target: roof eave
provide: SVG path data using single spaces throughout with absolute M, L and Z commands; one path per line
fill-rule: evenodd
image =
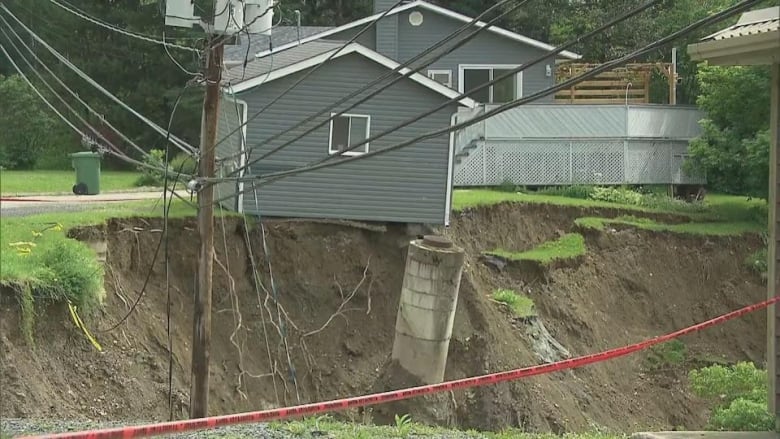
M 714 65 L 760 65 L 780 63 L 780 30 L 777 30 L 758 34 L 738 36 L 719 40 L 705 41 L 689 45 L 688 51 L 693 61 L 707 61 Z

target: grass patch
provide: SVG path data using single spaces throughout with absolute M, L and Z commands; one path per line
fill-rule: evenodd
M 75 171 L 13 171 L 5 170 L 0 172 L 0 194 L 10 196 L 20 194 L 49 193 L 71 193 L 75 180 Z M 102 192 L 131 189 L 136 187 L 135 182 L 139 174 L 135 172 L 109 171 L 101 171 L 100 188 Z
M 103 270 L 94 253 L 86 244 L 67 238 L 66 232 L 71 227 L 105 223 L 108 218 L 142 216 L 162 216 L 162 204 L 155 201 L 143 201 L 116 205 L 110 205 L 79 212 L 53 213 L 21 217 L 0 217 L 0 285 L 13 289 L 17 294 L 22 314 L 22 330 L 28 341 L 32 343 L 33 325 L 36 305 L 48 303 L 70 303 L 82 310 L 88 311 L 98 305 L 104 296 L 103 283 Z M 181 202 L 173 202 L 171 210 L 171 217 L 193 216 L 195 210 Z
M 614 224 L 620 224 L 653 231 L 663 231 L 686 234 L 720 236 L 729 236 L 740 235 L 746 233 L 755 233 L 763 231 L 763 225 L 753 222 L 696 222 L 676 224 L 669 224 L 659 223 L 653 220 L 646 218 L 640 218 L 632 216 L 621 216 L 616 218 L 585 217 L 575 220 L 576 224 L 582 227 L 594 229 L 603 230 L 607 225 Z
M 494 250 L 486 253 L 487 254 L 515 261 L 536 261 L 543 264 L 547 264 L 556 260 L 573 258 L 579 256 L 584 255 L 586 251 L 584 236 L 574 233 L 564 235 L 564 236 L 556 240 L 546 242 L 539 246 L 527 251 L 521 252 L 513 252 L 501 249 Z
M 767 266 L 767 250 L 768 249 L 764 248 L 748 256 L 745 261 L 745 265 L 749 268 L 754 271 L 761 276 L 765 276 L 767 272 L 768 267 Z
M 525 318 L 537 316 L 537 314 L 533 300 L 526 296 L 507 289 L 500 289 L 493 292 L 492 296 L 493 300 L 507 305 L 517 317 Z

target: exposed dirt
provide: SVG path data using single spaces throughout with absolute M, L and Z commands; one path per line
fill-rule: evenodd
M 408 381 L 392 370 L 389 360 L 408 240 L 413 238 L 404 227 L 388 224 L 383 232 L 345 225 L 290 221 L 265 221 L 266 239 L 282 313 L 274 305 L 268 262 L 259 225 L 248 232 L 261 283 L 255 284 L 242 221 L 229 219 L 217 223 L 211 354 L 211 415 L 335 398 L 400 387 Z M 586 234 L 587 254 L 574 263 L 539 272 L 511 264 L 501 271 L 481 262 L 480 253 L 498 247 L 521 251 L 574 230 L 574 218 L 587 215 L 616 216 L 625 212 L 539 206 L 502 205 L 465 211 L 445 233 L 468 251 L 446 376 L 448 380 L 539 363 L 529 331 L 486 297 L 497 287 L 526 292 L 535 302 L 542 322 L 552 337 L 574 356 L 630 343 L 677 329 L 762 299 L 765 293 L 760 278 L 743 267 L 743 259 L 761 245 L 758 237 L 707 238 L 627 230 Z M 105 235 L 108 242 L 106 285 L 108 296 L 103 310 L 83 318 L 105 350 L 99 354 L 73 325 L 65 307 L 41 310 L 36 329 L 36 347 L 28 347 L 19 331 L 18 306 L 8 290 L 2 294 L 0 323 L 3 364 L 0 386 L 3 414 L 16 417 L 167 420 L 168 416 L 168 358 L 166 273 L 162 249 L 138 306 L 117 329 L 104 333 L 127 315 L 142 288 L 160 237 L 161 220 L 113 220 L 106 228 L 74 231 L 73 236 L 95 240 Z M 762 365 L 765 346 L 765 313 L 757 313 L 685 339 L 692 363 L 659 371 L 647 370 L 642 353 L 595 366 L 401 405 L 416 420 L 429 420 L 485 430 L 517 425 L 531 431 L 583 431 L 599 426 L 621 431 L 703 426 L 707 408 L 687 391 L 686 370 L 719 358 L 725 361 L 750 360 Z M 174 418 L 185 418 L 188 410 L 191 315 L 197 253 L 197 236 L 191 220 L 170 221 L 169 265 Z M 392 419 L 392 409 L 377 409 L 342 414 L 356 421 Z M 669 222 L 681 219 L 654 217 Z

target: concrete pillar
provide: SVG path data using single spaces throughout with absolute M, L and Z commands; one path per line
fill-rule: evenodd
M 410 243 L 396 324 L 396 328 L 392 359 L 397 360 L 400 366 L 426 384 L 438 383 L 443 381 L 456 307 L 464 259 L 464 251 L 445 238 L 437 236 L 427 236 Z

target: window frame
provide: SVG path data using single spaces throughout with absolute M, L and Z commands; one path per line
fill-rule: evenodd
M 458 79 L 458 91 L 462 94 L 466 92 L 464 88 L 464 78 L 466 70 L 490 70 L 490 77 L 489 81 L 491 81 L 495 78 L 494 74 L 494 70 L 509 70 L 518 68 L 522 66 L 521 64 L 460 64 L 458 67 L 459 72 Z M 515 75 L 516 81 L 516 95 L 514 99 L 519 99 L 523 97 L 523 72 L 521 71 Z M 494 85 L 489 86 L 489 102 L 479 102 L 483 104 L 495 104 L 494 99 Z
M 366 119 L 366 128 L 365 139 L 370 139 L 371 119 L 371 115 L 366 114 L 348 113 L 341 114 L 335 113 L 331 113 L 330 115 L 328 151 L 330 156 L 331 155 L 355 156 L 364 154 L 369 152 L 370 142 L 363 145 L 363 149 L 358 149 L 351 151 L 342 152 L 338 150 L 334 150 L 332 145 L 334 124 L 337 117 L 349 117 L 349 123 L 347 143 L 347 147 L 351 147 L 351 128 L 352 118 L 362 118 Z
M 434 80 L 434 75 L 447 74 L 448 80 L 446 84 L 438 83 L 447 87 L 452 89 L 453 81 L 453 74 L 451 69 L 428 69 L 427 74 L 428 78 Z

